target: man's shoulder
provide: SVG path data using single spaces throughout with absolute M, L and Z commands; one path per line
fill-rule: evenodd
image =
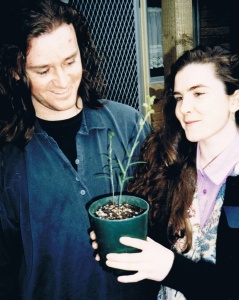
M 141 115 L 139 111 L 133 107 L 127 104 L 111 100 L 106 100 L 102 103 L 105 103 L 103 107 L 103 110 L 110 112 L 112 114 L 118 115 L 122 117 L 127 117 L 130 115 Z M 103 101 L 102 99 L 101 101 Z
M 128 132 L 132 133 L 132 130 L 138 130 L 139 128 L 140 120 L 144 117 L 142 113 L 137 110 L 133 107 L 129 105 L 122 103 L 110 100 L 99 100 L 104 102 L 103 108 L 95 109 L 87 109 L 85 112 L 87 126 L 90 128 L 110 128 L 115 131 L 118 130 L 124 132 Z M 151 133 L 151 126 L 146 122 L 144 130 L 145 134 Z

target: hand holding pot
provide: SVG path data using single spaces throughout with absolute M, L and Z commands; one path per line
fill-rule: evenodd
M 149 279 L 157 281 L 162 281 L 168 274 L 172 266 L 174 259 L 174 254 L 172 251 L 157 243 L 148 237 L 146 241 L 139 239 L 127 237 L 120 238 L 120 242 L 125 245 L 140 249 L 143 251 L 136 253 L 123 253 L 119 254 L 111 253 L 107 255 L 106 265 L 113 268 L 125 270 L 130 271 L 138 271 L 135 274 L 126 276 L 119 276 L 118 281 L 125 283 L 133 282 L 137 282 L 144 279 Z
M 98 249 L 102 266 L 105 264 L 106 258 L 107 253 L 134 253 L 140 251 L 137 249 L 123 244 L 119 242 L 120 237 L 131 237 L 146 240 L 147 236 L 148 220 L 148 215 L 149 205 L 144 199 L 130 195 L 121 195 L 121 209 L 122 207 L 126 208 L 125 212 L 128 212 L 129 207 L 134 208 L 135 215 L 126 217 L 116 218 L 110 218 L 111 214 L 107 217 L 98 216 L 96 213 L 104 207 L 108 205 L 112 205 L 112 196 L 104 197 L 92 202 L 88 210 L 92 229 L 95 233 L 92 233 L 93 240 L 97 235 L 97 245 L 94 241 L 92 246 L 94 249 Z M 117 203 L 119 196 L 115 196 L 115 203 Z M 119 211 L 123 213 L 125 211 L 120 209 Z M 117 273 L 123 273 L 121 272 L 114 272 Z
M 92 248 L 95 250 L 99 249 L 98 248 L 98 243 L 96 241 L 96 236 L 94 231 L 91 231 L 90 233 L 90 237 L 92 241 Z M 96 254 L 95 259 L 96 261 L 100 261 L 100 257 L 99 254 Z

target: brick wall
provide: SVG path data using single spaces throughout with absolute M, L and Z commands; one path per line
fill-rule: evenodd
M 159 129 L 161 125 L 162 115 L 162 107 L 160 99 L 162 99 L 163 89 L 163 84 L 157 84 L 159 85 L 154 85 L 154 86 L 150 88 L 150 96 L 155 95 L 156 97 L 155 103 L 153 107 L 155 113 L 151 115 L 151 123 L 154 129 L 155 130 Z
M 200 24 L 200 43 L 207 45 L 222 45 L 226 47 L 230 48 L 230 7 L 227 3 L 227 1 L 209 0 L 211 1 L 205 0 L 199 0 Z
M 200 24 L 200 31 L 201 43 L 209 45 L 221 45 L 226 47 L 234 51 L 239 52 L 239 38 L 238 13 L 237 2 L 239 1 L 233 0 L 199 0 Z

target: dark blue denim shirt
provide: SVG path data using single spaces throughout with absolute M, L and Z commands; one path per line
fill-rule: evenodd
M 89 236 L 90 225 L 87 210 L 87 206 L 91 199 L 102 194 L 111 193 L 109 179 L 98 176 L 104 171 L 103 167 L 107 165 L 107 151 L 109 143 L 109 131 L 114 131 L 113 144 L 114 152 L 122 162 L 125 157 L 125 148 L 129 147 L 137 132 L 139 121 L 141 115 L 133 108 L 110 100 L 102 109 L 95 110 L 84 107 L 83 112 L 82 125 L 76 137 L 78 170 L 76 171 L 60 149 L 55 141 L 50 137 L 36 123 L 34 135 L 23 151 L 9 144 L 4 150 L 1 177 L 0 212 L 0 299 L 45 300 L 80 300 L 141 299 L 147 299 L 138 288 L 139 284 L 124 284 L 117 282 L 116 277 L 110 272 L 104 271 L 94 258 Z M 147 123 L 140 138 L 141 143 L 150 132 L 151 128 Z

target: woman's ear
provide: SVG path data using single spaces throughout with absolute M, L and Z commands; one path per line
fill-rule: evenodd
M 234 113 L 239 110 L 239 89 L 238 89 L 233 93 L 234 94 L 230 96 L 230 112 Z
M 15 80 L 20 80 L 20 78 L 18 74 L 14 71 L 13 74 L 13 78 L 17 79 Z

